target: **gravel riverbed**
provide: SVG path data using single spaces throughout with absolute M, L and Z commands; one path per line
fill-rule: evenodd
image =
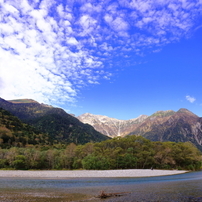
M 77 170 L 71 171 L 67 170 L 63 171 L 59 170 L 49 171 L 51 170 L 33 171 L 12 170 L 0 170 L 0 177 L 14 177 L 33 178 L 72 178 L 83 177 L 87 178 L 88 177 L 146 177 L 161 176 L 170 175 L 181 174 L 186 172 L 188 171 L 178 170 L 165 170 L 137 169 L 128 169 L 126 170 Z

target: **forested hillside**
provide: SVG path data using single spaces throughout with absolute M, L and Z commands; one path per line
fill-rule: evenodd
M 72 142 L 76 144 L 83 144 L 89 142 L 98 142 L 108 139 L 110 138 L 106 136 L 97 131 L 91 126 L 87 124 L 84 124 L 74 117 L 67 113 L 62 109 L 53 107 L 48 105 L 42 104 L 37 103 L 36 101 L 23 99 L 23 100 L 6 101 L 6 100 L 0 98 L 0 107 L 10 112 L 24 122 L 31 125 L 35 128 L 42 133 L 47 133 L 50 138 L 54 140 L 54 142 L 70 143 Z
M 9 148 L 14 146 L 17 147 L 24 147 L 31 144 L 32 145 L 46 145 L 51 144 L 51 140 L 47 134 L 39 132 L 39 130 L 37 130 L 33 127 L 29 125 L 24 123 L 14 116 L 9 112 L 1 108 L 0 109 L 0 147 L 3 148 Z

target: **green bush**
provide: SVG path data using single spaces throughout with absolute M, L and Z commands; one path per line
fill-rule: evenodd
M 7 168 L 8 167 L 8 163 L 7 159 L 0 159 L 0 169 L 3 168 Z
M 14 162 L 13 160 L 13 167 L 18 170 L 23 169 L 27 169 L 26 162 L 26 157 L 23 155 L 17 155 L 15 158 Z

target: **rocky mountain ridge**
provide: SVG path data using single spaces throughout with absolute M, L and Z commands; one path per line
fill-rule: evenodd
M 81 122 L 87 123 L 91 125 L 98 131 L 102 133 L 111 137 L 121 136 L 134 135 L 142 136 L 153 141 L 163 141 L 184 142 L 188 141 L 193 143 L 200 149 L 202 150 L 202 118 L 196 115 L 190 111 L 182 108 L 176 112 L 172 110 L 162 111 L 158 111 L 150 116 L 143 115 L 135 119 L 128 120 L 124 121 L 125 120 L 119 120 L 107 117 L 108 116 L 95 115 L 87 113 L 80 116 L 78 118 Z
M 96 130 L 110 137 L 123 136 L 124 136 L 131 132 L 129 131 L 135 130 L 136 127 L 149 116 L 145 115 L 141 115 L 138 117 L 133 119 L 127 120 L 121 120 L 101 115 L 94 115 L 90 113 L 86 113 L 77 117 L 81 122 L 92 125 Z
M 77 117 L 81 122 L 86 123 L 91 125 L 98 131 L 110 137 L 122 136 L 122 137 L 127 135 L 131 133 L 131 132 L 135 130 L 147 120 L 150 120 L 150 122 L 155 122 L 155 120 L 156 120 L 158 124 L 166 120 L 170 116 L 168 115 L 173 115 L 175 112 L 171 110 L 166 110 L 168 111 L 158 111 L 151 115 L 152 116 L 144 115 L 140 115 L 139 117 L 128 120 L 121 120 L 113 118 L 108 117 L 103 115 L 95 115 L 90 113 L 86 113 L 81 115 Z

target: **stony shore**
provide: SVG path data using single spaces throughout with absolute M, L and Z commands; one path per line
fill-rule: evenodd
M 0 177 L 4 177 L 31 178 L 76 178 L 85 177 L 83 178 L 92 177 L 144 177 L 161 176 L 172 175 L 185 173 L 188 171 L 170 170 L 164 170 L 136 169 L 128 169 L 126 170 L 88 170 L 62 171 L 61 170 L 55 171 L 46 170 L 40 171 L 32 171 L 12 170 L 0 170 Z

